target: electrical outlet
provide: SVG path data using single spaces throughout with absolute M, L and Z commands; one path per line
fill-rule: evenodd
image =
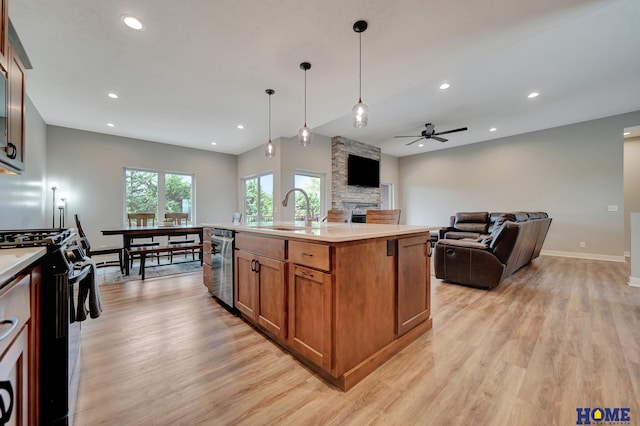
M 618 206 L 616 205 L 608 205 L 608 211 L 611 212 L 617 212 L 618 210 Z
M 586 248 L 586 242 L 582 241 L 579 244 L 580 248 Z

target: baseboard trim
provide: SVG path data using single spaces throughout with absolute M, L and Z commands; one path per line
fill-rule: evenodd
M 631 254 L 630 251 L 625 251 L 624 254 L 625 258 L 630 258 Z
M 542 250 L 541 255 L 561 257 L 577 258 L 581 259 L 594 260 L 608 261 L 619 262 L 625 262 L 625 256 L 619 256 L 607 255 L 591 253 L 571 252 L 550 250 Z
M 637 287 L 640 288 L 640 278 L 638 277 L 631 277 L 630 275 L 628 285 L 633 287 Z

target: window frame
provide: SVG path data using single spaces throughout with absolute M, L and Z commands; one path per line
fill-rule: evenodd
M 265 221 L 262 216 L 261 199 L 261 179 L 267 176 L 271 176 L 272 185 L 271 189 L 272 197 L 272 203 L 275 202 L 275 174 L 271 171 L 267 171 L 246 176 L 241 178 L 243 197 L 244 201 L 242 205 L 242 210 L 244 218 L 246 224 L 273 222 L 274 218 L 274 210 L 275 206 L 272 204 L 271 221 Z M 247 198 L 247 181 L 248 181 L 253 179 L 257 179 L 257 221 L 255 222 L 249 220 L 251 216 L 247 214 L 247 206 L 246 202 Z
M 320 190 L 319 197 L 320 203 L 318 213 L 317 211 L 319 221 L 324 215 L 325 217 L 327 211 L 326 194 L 326 174 L 322 172 L 315 171 L 302 169 L 295 169 L 293 175 L 293 184 L 295 188 L 296 176 L 301 176 L 320 179 Z M 295 209 L 294 211 L 294 220 L 295 218 Z
M 133 167 L 123 167 L 123 209 L 123 224 L 128 224 L 127 211 L 127 173 L 131 171 L 150 173 L 155 173 L 157 176 L 157 203 L 156 220 L 156 224 L 163 221 L 166 210 L 166 175 L 182 175 L 191 177 L 191 202 L 190 223 L 197 223 L 196 218 L 196 177 L 195 173 L 164 170 Z

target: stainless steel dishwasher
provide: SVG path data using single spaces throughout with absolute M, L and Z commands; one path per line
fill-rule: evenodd
M 234 248 L 235 230 L 213 228 L 211 239 L 212 250 L 211 254 L 212 280 L 211 292 L 216 299 L 225 307 L 230 311 L 235 312 L 234 303 Z

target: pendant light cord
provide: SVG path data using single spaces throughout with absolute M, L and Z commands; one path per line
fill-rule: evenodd
M 361 56 L 361 38 L 362 34 L 361 32 L 357 33 L 359 34 L 359 103 L 361 103 L 361 77 L 362 73 Z
M 269 94 L 269 113 L 268 117 L 269 121 L 269 142 L 271 142 L 271 94 Z
M 307 89 L 306 74 L 307 70 L 305 68 L 304 77 L 304 120 L 304 124 L 305 128 L 307 126 L 306 119 L 306 115 L 307 111 L 306 107 L 307 101 Z

